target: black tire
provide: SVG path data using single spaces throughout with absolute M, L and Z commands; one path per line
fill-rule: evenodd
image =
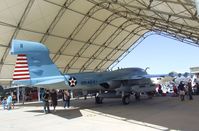
M 122 97 L 122 102 L 124 105 L 128 105 L 130 102 L 130 95 L 125 95 L 127 96 Z
M 140 93 L 135 93 L 135 100 L 140 100 Z
M 95 103 L 98 104 L 102 104 L 103 98 L 101 97 L 95 97 Z
M 154 92 L 147 92 L 148 98 L 151 99 L 153 98 L 154 94 Z

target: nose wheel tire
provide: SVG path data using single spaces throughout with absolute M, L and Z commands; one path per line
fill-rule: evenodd
M 148 98 L 151 99 L 153 98 L 154 94 L 154 92 L 147 92 Z
M 127 96 L 123 96 L 122 98 L 122 102 L 125 106 L 126 105 L 130 103 L 130 95 L 125 95 Z
M 140 93 L 135 93 L 135 100 L 139 101 L 140 99 Z
M 95 97 L 95 103 L 98 104 L 102 104 L 103 98 L 101 97 Z

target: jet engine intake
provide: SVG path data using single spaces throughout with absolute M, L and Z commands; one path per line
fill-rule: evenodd
M 106 89 L 112 89 L 119 88 L 121 84 L 121 82 L 119 81 L 108 81 L 110 82 L 101 83 L 100 86 L 104 87 Z

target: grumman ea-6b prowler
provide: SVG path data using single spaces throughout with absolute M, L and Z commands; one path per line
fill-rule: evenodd
M 131 68 L 119 69 L 114 71 L 94 72 L 86 72 L 66 74 L 62 74 L 55 65 L 52 61 L 49 56 L 49 51 L 47 47 L 41 43 L 28 41 L 18 40 L 13 40 L 10 53 L 13 55 L 17 55 L 17 59 L 14 71 L 12 84 L 20 86 L 33 86 L 51 89 L 64 89 L 73 90 L 92 91 L 96 92 L 95 100 L 98 105 L 102 103 L 103 98 L 116 97 L 122 97 L 122 104 L 129 104 L 131 95 L 134 95 L 136 100 L 140 98 L 140 93 L 143 92 L 150 97 L 152 96 L 155 90 L 155 86 L 152 82 L 150 78 L 155 77 L 163 77 L 166 75 L 151 75 L 147 74 L 146 70 L 139 68 Z

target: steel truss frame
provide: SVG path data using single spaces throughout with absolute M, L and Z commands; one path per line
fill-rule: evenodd
M 8 45 L 0 45 L 0 47 L 5 47 L 6 49 L 3 56 L 0 61 L 0 74 L 3 65 L 13 65 L 5 62 L 10 46 L 11 41 L 16 38 L 20 30 L 36 33 L 42 35 L 40 42 L 45 43 L 50 35 L 51 36 L 64 39 L 64 42 L 57 52 L 51 52 L 53 55 L 52 61 L 57 62 L 61 56 L 68 56 L 72 57 L 72 58 L 65 67 L 60 67 L 63 71 L 65 73 L 69 72 L 72 69 L 82 72 L 88 70 L 98 71 L 107 69 L 111 69 L 116 66 L 119 62 L 135 48 L 147 37 L 151 35 L 156 34 L 160 35 L 181 41 L 185 43 L 193 45 L 198 47 L 199 43 L 199 26 L 195 26 L 189 25 L 188 21 L 193 21 L 199 23 L 196 10 L 195 9 L 195 5 L 192 0 L 188 1 L 176 0 L 151 0 L 147 1 L 139 0 L 127 0 L 128 2 L 120 0 L 86 0 L 89 2 L 93 4 L 93 5 L 86 14 L 73 9 L 71 7 L 72 4 L 78 0 L 67 0 L 61 5 L 51 1 L 52 0 L 42 0 L 46 2 L 60 7 L 60 9 L 51 23 L 45 32 L 40 32 L 24 28 L 23 24 L 33 5 L 36 0 L 29 0 L 25 9 L 17 25 L 14 25 L 0 21 L 1 26 L 9 27 L 14 29 L 14 31 Z M 82 19 L 75 28 L 71 34 L 67 37 L 52 34 L 52 32 L 62 17 L 67 10 L 83 15 Z M 83 29 L 87 22 L 92 19 L 93 19 L 102 23 L 91 36 L 88 40 L 81 40 L 76 38 L 79 32 Z M 109 25 L 117 29 L 112 34 L 103 44 L 96 43 L 96 40 L 103 32 Z M 84 44 L 76 54 L 72 55 L 67 54 L 63 53 L 67 48 L 73 41 L 77 41 Z M 95 14 L 101 10 L 105 10 L 112 13 L 110 16 L 103 21 L 94 17 Z M 82 56 L 88 48 L 93 45 L 97 46 L 98 48 L 91 57 Z M 124 31 L 128 34 L 120 41 L 120 42 L 116 44 L 114 48 L 110 46 L 115 39 Z M 87 59 L 84 63 L 80 68 L 74 68 L 74 64 L 80 59 L 78 58 L 85 58 Z M 118 26 L 112 24 L 112 22 L 121 18 L 126 20 Z M 99 58 L 105 49 L 110 49 L 110 51 L 104 59 Z M 171 11 L 158 10 L 158 6 L 164 4 Z M 176 5 L 181 7 L 183 11 L 177 12 L 173 9 L 171 5 Z M 94 64 L 96 60 L 102 61 L 95 65 L 94 69 L 89 67 L 93 62 Z M 130 31 L 127 29 L 132 25 L 136 25 L 136 27 Z M 132 39 L 139 37 L 135 42 L 130 45 L 129 44 L 132 40 Z M 135 2 L 139 3 L 141 6 L 133 4 Z M 177 21 L 180 20 L 184 22 L 178 23 Z M 125 45 L 129 47 L 124 49 Z M 114 57 L 119 54 L 118 58 Z M 154 15 L 147 15 L 152 14 Z

